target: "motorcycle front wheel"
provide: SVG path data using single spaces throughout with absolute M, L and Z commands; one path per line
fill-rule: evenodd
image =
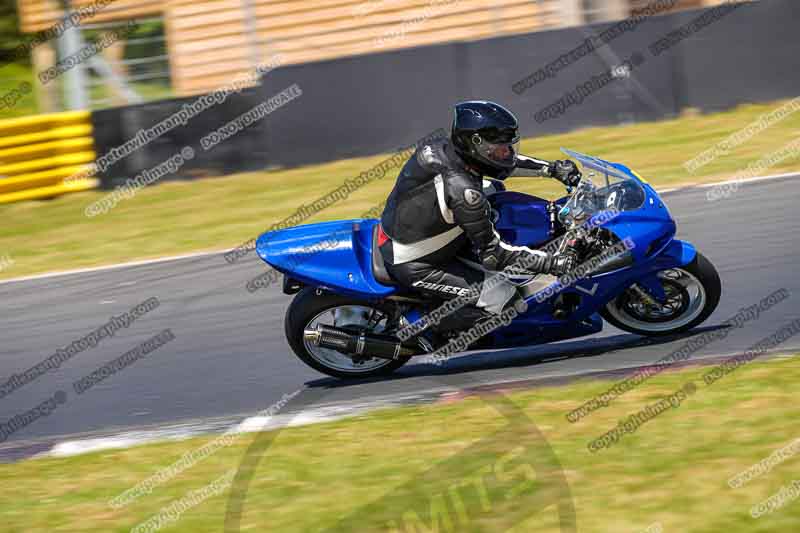
M 694 260 L 684 267 L 665 270 L 657 273 L 667 298 L 664 302 L 648 301 L 642 294 L 642 289 L 634 286 L 630 287 L 604 307 L 601 314 L 606 321 L 622 330 L 645 336 L 664 336 L 682 332 L 695 327 L 707 319 L 717 307 L 721 294 L 721 281 L 715 268 L 710 261 L 698 252 Z

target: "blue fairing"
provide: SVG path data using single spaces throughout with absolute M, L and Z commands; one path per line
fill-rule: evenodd
M 256 244 L 256 251 L 261 258 L 276 269 L 308 285 L 323 287 L 346 294 L 364 297 L 384 297 L 394 293 L 396 289 L 381 284 L 376 281 L 372 273 L 371 253 L 372 247 L 372 231 L 377 221 L 357 219 L 305 225 L 266 233 L 260 236 Z

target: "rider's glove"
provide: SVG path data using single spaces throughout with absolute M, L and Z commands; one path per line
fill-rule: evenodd
M 550 177 L 557 179 L 569 187 L 576 186 L 580 180 L 580 173 L 574 162 L 569 160 L 558 160 L 551 163 L 548 168 L 548 173 Z
M 560 255 L 551 256 L 548 272 L 549 273 L 556 276 L 560 276 L 568 273 L 574 270 L 578 265 L 578 261 L 576 255 L 571 253 L 558 254 Z

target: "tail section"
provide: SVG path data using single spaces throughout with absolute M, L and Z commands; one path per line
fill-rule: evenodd
M 307 285 L 325 287 L 346 294 L 373 297 L 387 296 L 395 292 L 394 288 L 381 284 L 374 277 L 372 264 L 373 230 L 378 221 L 357 219 L 353 220 L 327 222 L 300 226 L 266 233 L 260 236 L 256 244 L 256 251 L 263 260 L 281 272 Z

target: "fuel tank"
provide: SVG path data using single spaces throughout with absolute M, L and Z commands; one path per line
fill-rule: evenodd
M 495 227 L 503 240 L 508 243 L 519 246 L 537 247 L 552 239 L 553 229 L 547 200 L 535 196 L 513 191 L 501 191 L 488 197 L 493 209 L 492 217 Z

